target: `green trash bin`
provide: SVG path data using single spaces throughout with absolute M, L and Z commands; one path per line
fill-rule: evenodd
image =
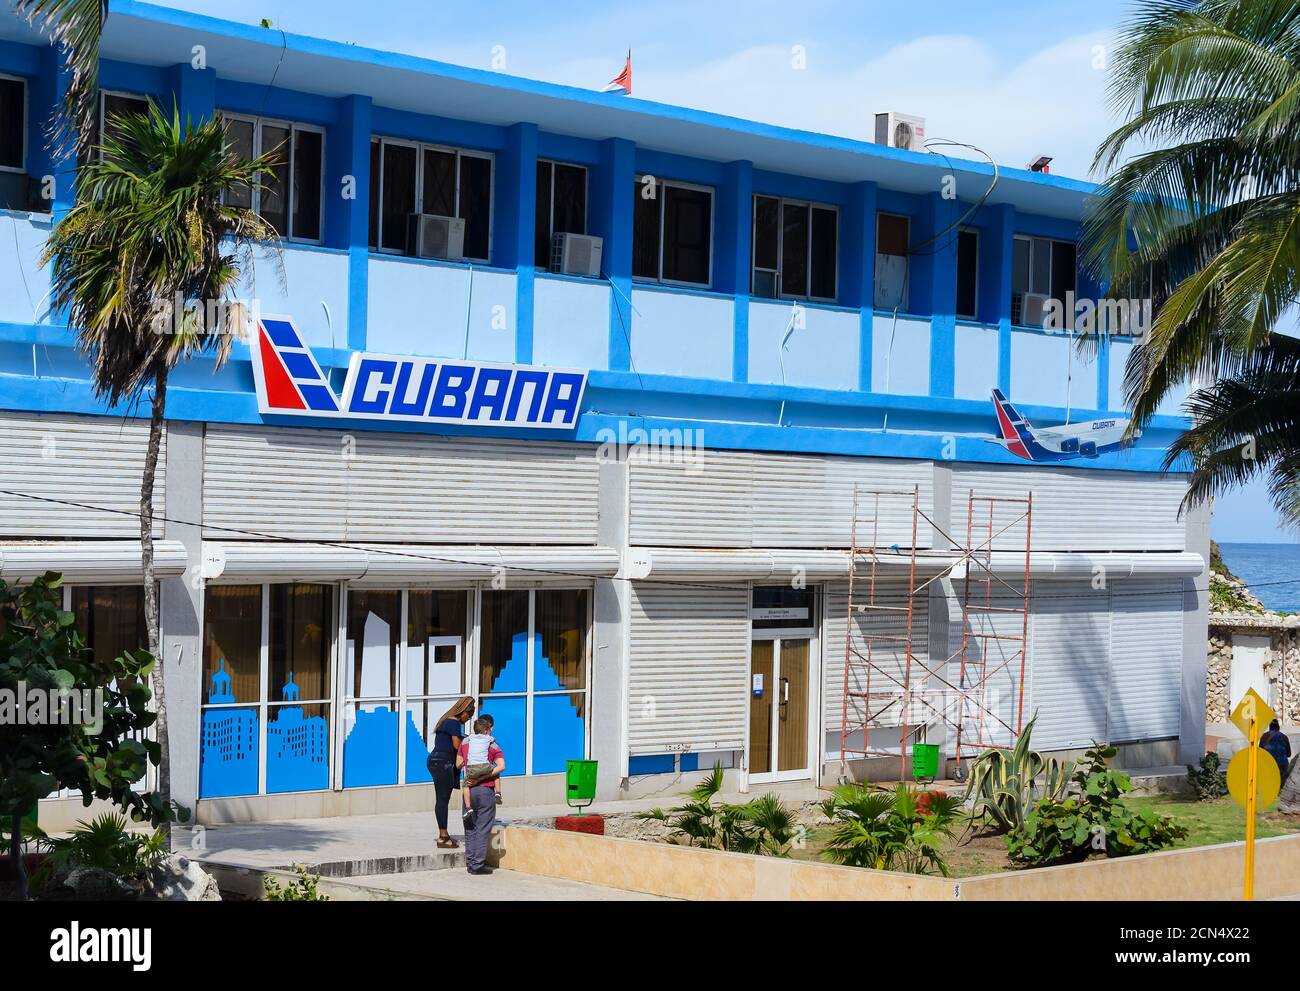
M 935 744 L 918 744 L 913 745 L 912 756 L 912 771 L 914 779 L 918 781 L 925 779 L 933 780 L 937 778 L 939 746 Z
M 593 803 L 596 791 L 597 773 L 598 762 L 593 760 L 567 760 L 566 765 L 566 804 L 580 811 Z

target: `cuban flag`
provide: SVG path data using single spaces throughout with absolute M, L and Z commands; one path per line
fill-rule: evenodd
M 620 92 L 624 95 L 632 95 L 632 78 L 631 53 L 629 48 L 626 59 L 625 66 L 621 73 L 602 89 L 601 92 Z
M 257 340 L 253 350 L 259 405 L 262 412 L 320 414 L 339 413 L 338 401 L 315 357 L 303 342 L 292 322 L 288 319 L 267 317 L 258 322 Z

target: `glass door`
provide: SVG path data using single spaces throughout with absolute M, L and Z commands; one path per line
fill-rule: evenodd
M 816 616 L 814 590 L 783 587 L 756 587 L 753 592 L 749 719 L 748 769 L 752 781 L 811 778 L 812 690 Z

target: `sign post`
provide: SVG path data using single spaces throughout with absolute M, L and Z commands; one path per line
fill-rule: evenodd
M 1259 741 L 1262 725 L 1272 720 L 1275 715 L 1269 706 L 1253 689 L 1249 689 L 1230 717 L 1247 738 L 1247 748 L 1234 756 L 1227 771 L 1227 783 L 1231 796 L 1246 810 L 1244 900 L 1254 900 L 1256 817 L 1259 806 L 1272 804 L 1280 791 L 1281 777 L 1274 760 L 1259 762 Z

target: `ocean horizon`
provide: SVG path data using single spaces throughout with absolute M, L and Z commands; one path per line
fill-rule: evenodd
M 1224 562 L 1229 570 L 1245 582 L 1253 593 L 1266 607 L 1281 612 L 1300 612 L 1300 543 L 1226 543 L 1220 542 L 1219 547 Z

